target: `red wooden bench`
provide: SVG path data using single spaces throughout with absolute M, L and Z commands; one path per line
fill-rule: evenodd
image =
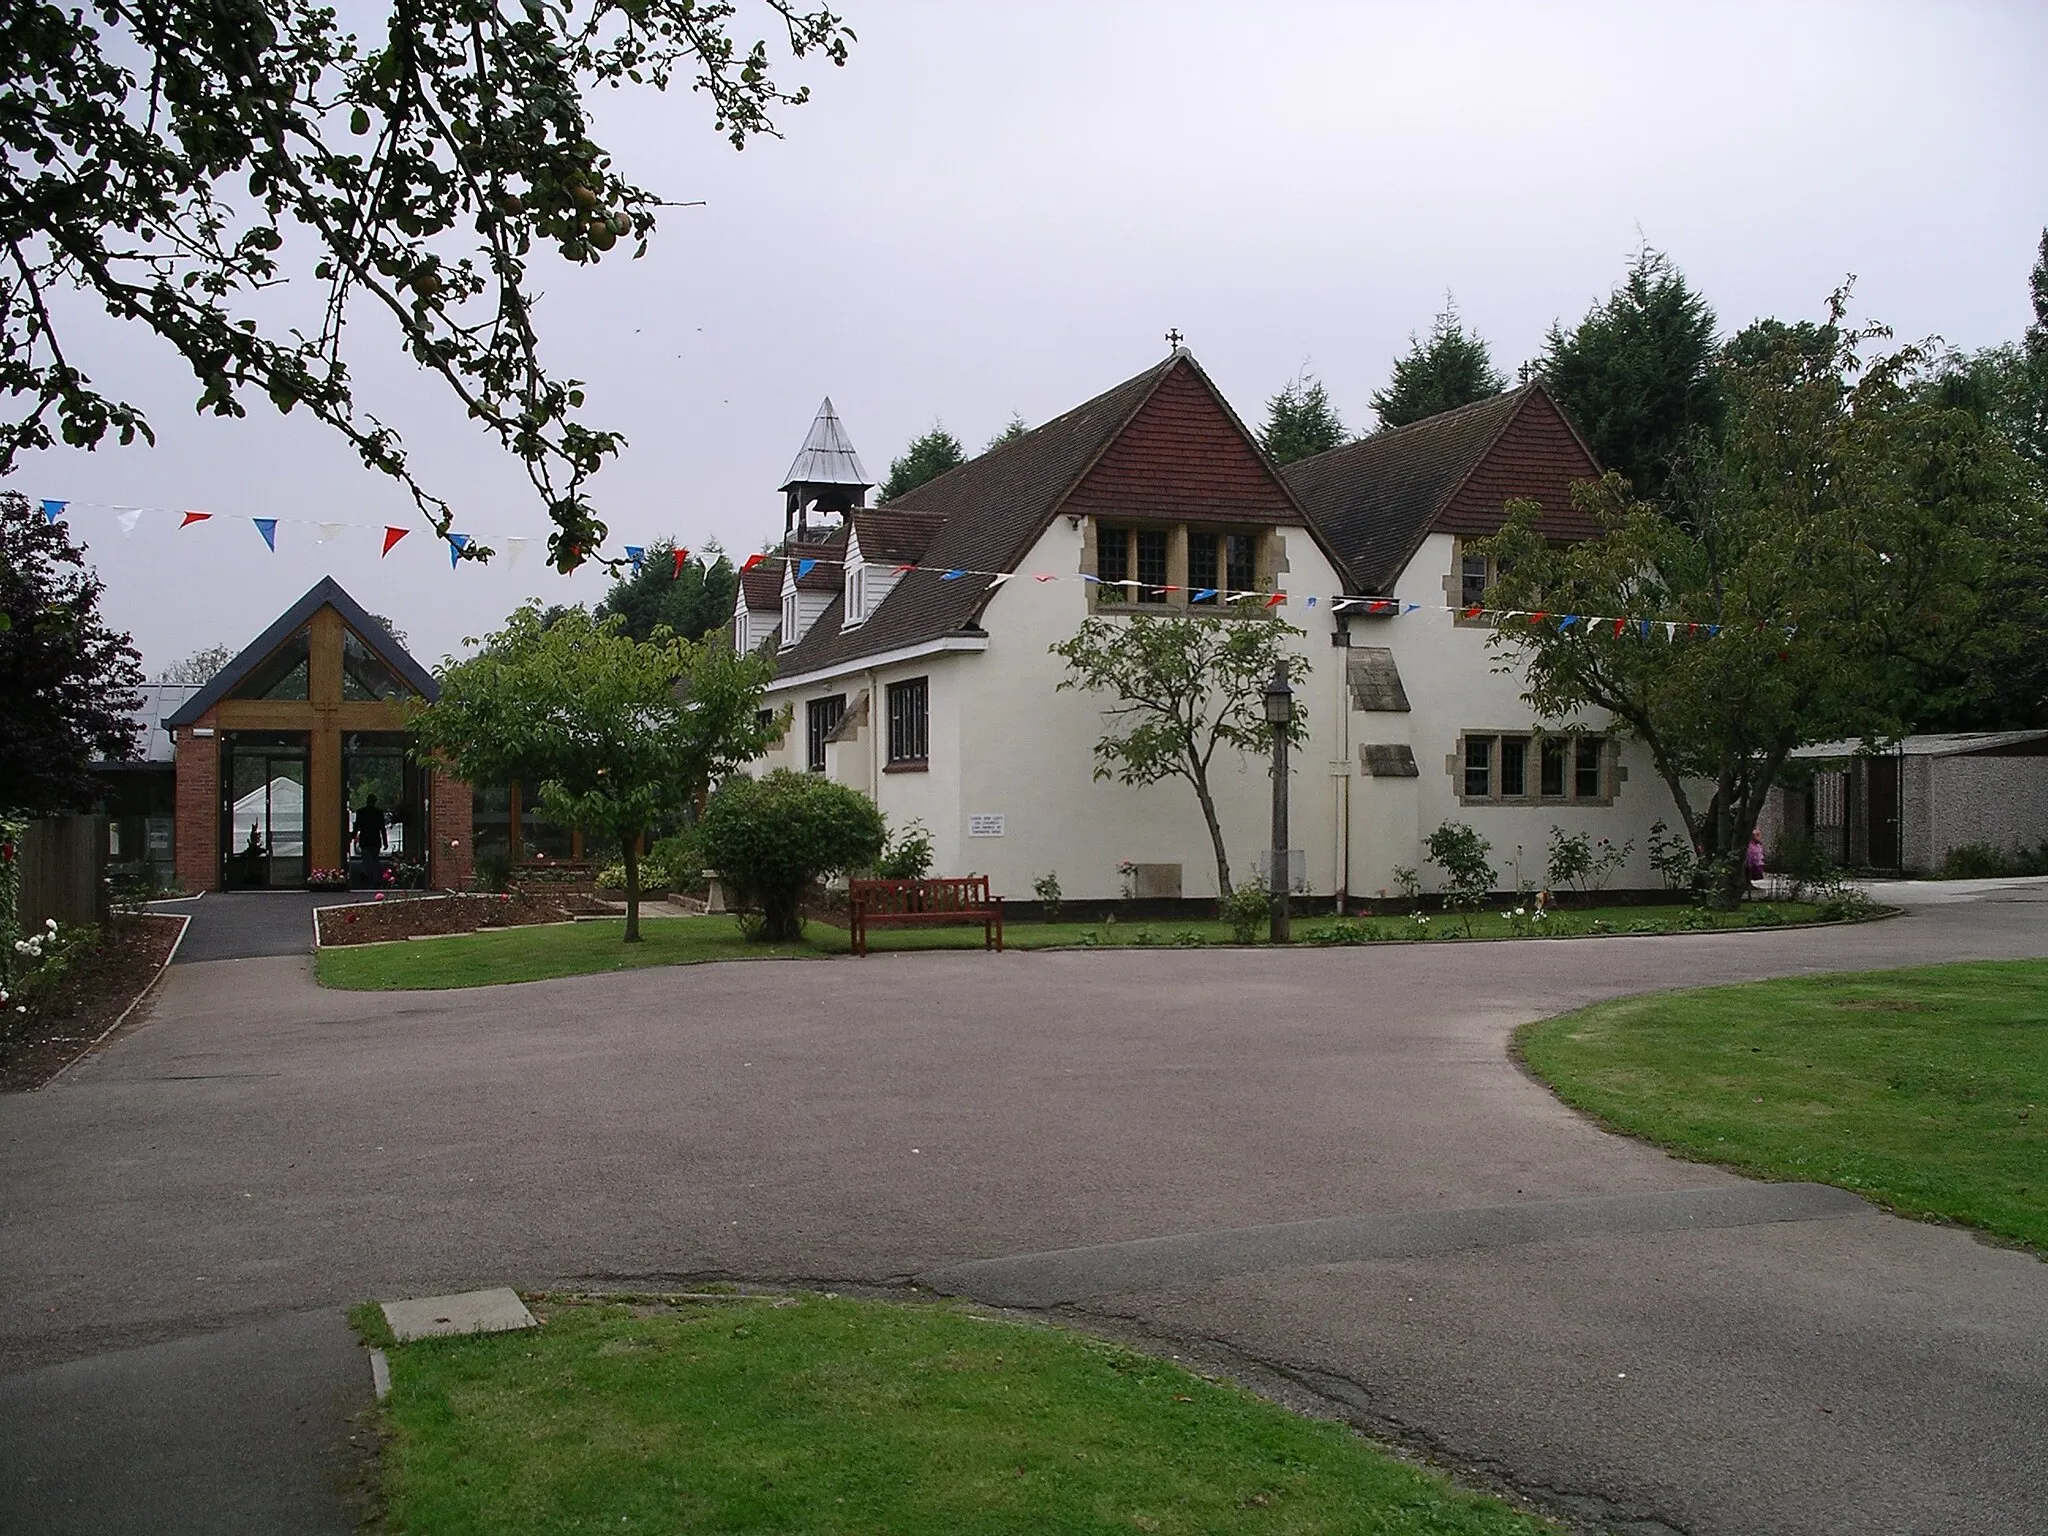
M 852 952 L 862 957 L 868 953 L 867 938 L 869 925 L 929 924 L 982 924 L 985 948 L 1000 952 L 1003 948 L 1003 900 L 991 896 L 986 875 L 954 878 L 918 879 L 857 879 L 849 882 Z

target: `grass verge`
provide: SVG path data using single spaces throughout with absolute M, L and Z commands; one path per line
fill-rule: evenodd
M 370 990 L 445 989 L 511 983 L 645 967 L 766 958 L 816 958 L 848 952 L 847 930 L 813 920 L 799 944 L 769 945 L 746 942 L 730 918 L 643 917 L 643 942 L 629 947 L 622 942 L 623 919 L 502 929 L 413 941 L 322 948 L 315 963 L 318 981 L 333 988 Z M 1556 913 L 1547 935 L 1494 910 L 1473 914 L 1473 937 L 1490 938 L 1660 933 L 1774 926 L 1813 919 L 1814 906 L 1783 903 L 1711 914 L 1684 907 L 1607 907 Z M 1207 946 L 1233 942 L 1230 926 L 1223 922 L 1165 920 L 1154 922 L 1008 924 L 1004 939 L 1010 948 Z M 1318 933 L 1334 929 L 1342 942 L 1465 937 L 1463 918 L 1439 913 L 1422 925 L 1406 917 L 1353 920 L 1340 924 L 1329 918 L 1296 918 L 1296 938 L 1308 944 L 1330 941 Z M 978 926 L 872 930 L 870 947 L 876 951 L 981 948 L 984 936 Z
M 1426 1533 L 1430 1536 L 1537 1536 L 1555 1527 L 1376 1450 L 1343 1426 L 1299 1417 L 1228 1384 L 1055 1327 L 1009 1323 L 954 1305 L 906 1305 L 811 1296 L 722 1302 L 534 1302 L 539 1332 L 425 1341 L 390 1351 L 393 1389 L 382 1410 L 384 1487 L 390 1531 L 425 1536 L 582 1531 L 888 1533 L 901 1536 L 1007 1532 Z
M 1967 964 L 1774 981 L 1624 999 L 1527 1026 L 1517 1037 L 1522 1057 L 1567 1103 L 1679 1154 L 1769 1178 L 1814 1180 L 1857 1191 L 1909 1216 L 1955 1221 L 2048 1252 L 2048 961 Z

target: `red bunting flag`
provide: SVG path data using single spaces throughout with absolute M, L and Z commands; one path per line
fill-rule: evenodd
M 209 519 L 213 514 L 206 512 L 189 510 L 184 512 L 180 527 L 185 527 L 197 522 Z
M 1613 620 L 1613 632 L 1615 636 L 1620 636 L 1624 631 L 1627 621 L 1625 617 L 1620 617 Z
M 673 560 L 673 578 L 679 578 L 688 559 L 689 551 L 683 548 L 678 548 L 674 551 Z
M 1264 605 L 1268 609 L 1284 604 L 1287 600 L 1287 593 L 1276 591 L 1268 597 Z
M 410 530 L 405 527 L 391 526 L 387 525 L 384 529 L 384 533 L 380 557 L 387 556 L 391 550 Z
M 1473 605 L 1466 608 L 1463 612 L 1462 617 L 1469 620 L 1479 618 L 1484 611 L 1482 605 Z
M 740 568 L 743 573 L 753 570 L 761 564 L 766 557 L 762 554 L 757 553 L 748 557 Z

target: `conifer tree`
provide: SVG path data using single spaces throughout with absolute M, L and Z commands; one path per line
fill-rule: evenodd
M 879 499 L 884 502 L 894 499 L 965 463 L 967 457 L 959 440 L 940 423 L 936 421 L 929 430 L 912 441 L 901 456 L 892 461 L 888 475 L 880 490 Z
M 1304 371 L 1268 401 L 1268 420 L 1259 435 L 1260 446 L 1276 464 L 1286 465 L 1342 445 L 1349 435 L 1330 401 L 1323 383 Z
M 1663 502 L 1674 462 L 1694 432 L 1714 439 L 1724 423 L 1728 404 L 1717 370 L 1716 313 L 1665 253 L 1644 246 L 1635 257 L 1623 281 L 1569 332 L 1554 323 L 1534 371 L 1584 436 L 1602 467 L 1623 474 L 1639 498 Z
M 1370 398 L 1382 430 L 1398 427 L 1499 393 L 1508 386 L 1506 378 L 1494 366 L 1484 339 L 1465 330 L 1448 293 L 1444 309 L 1436 316 L 1427 340 L 1411 334 L 1409 354 L 1396 360 L 1390 385 Z

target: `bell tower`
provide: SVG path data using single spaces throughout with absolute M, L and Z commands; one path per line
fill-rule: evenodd
M 872 485 L 828 396 L 822 403 L 781 489 L 786 495 L 786 541 L 806 542 L 810 513 L 833 514 L 843 518 L 862 504 Z

